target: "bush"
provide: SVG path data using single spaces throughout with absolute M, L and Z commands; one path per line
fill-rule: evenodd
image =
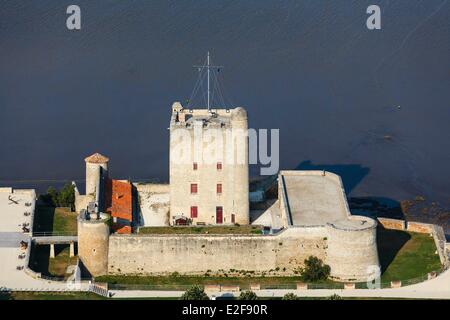
M 238 299 L 239 300 L 257 300 L 258 298 L 256 294 L 252 291 L 242 291 Z
M 284 295 L 282 299 L 283 300 L 298 300 L 298 296 L 293 293 L 288 293 Z
M 70 207 L 73 211 L 75 204 L 75 195 L 74 186 L 68 182 L 60 191 L 57 190 L 52 186 L 49 187 L 46 194 L 40 195 L 40 199 L 48 205 L 54 207 Z
M 209 300 L 209 298 L 208 296 L 200 286 L 192 286 L 192 287 L 185 291 L 183 295 L 181 296 L 181 300 Z
M 330 296 L 329 295 L 328 300 L 342 300 L 342 299 L 339 295 L 335 294 L 334 294 Z
M 330 274 L 330 266 L 323 264 L 322 260 L 314 256 L 310 256 L 309 258 L 304 260 L 305 267 L 300 269 L 301 277 L 302 281 L 309 282 L 314 282 L 322 280 L 326 280 Z
M 58 192 L 54 187 L 50 186 L 47 190 L 47 193 L 40 196 L 40 200 L 41 198 L 47 205 L 55 207 L 58 205 Z

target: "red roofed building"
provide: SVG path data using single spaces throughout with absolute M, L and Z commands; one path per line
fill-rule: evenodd
M 115 232 L 124 234 L 128 234 L 132 233 L 133 211 L 133 200 L 132 184 L 128 182 L 106 178 L 105 183 L 105 209 L 106 213 L 110 213 L 113 220 L 112 227 Z
M 84 195 L 80 194 L 77 188 L 75 194 L 75 203 L 76 211 L 81 213 L 82 210 L 90 215 L 93 214 L 96 218 L 101 213 L 106 213 L 111 215 L 111 228 L 113 232 L 124 234 L 132 234 L 136 221 L 132 221 L 137 219 L 134 214 L 136 209 L 135 204 L 136 196 L 132 183 L 124 180 L 115 180 L 110 178 L 108 168 L 109 158 L 98 153 L 95 153 L 85 159 L 86 165 L 86 191 Z

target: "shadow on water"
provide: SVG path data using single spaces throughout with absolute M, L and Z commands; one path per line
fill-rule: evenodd
M 369 173 L 370 169 L 357 164 L 335 164 L 329 165 L 313 164 L 311 160 L 306 160 L 297 165 L 295 169 L 298 170 L 323 170 L 331 172 L 336 174 L 340 176 L 343 182 L 346 194 L 348 195 L 364 178 Z
M 382 217 L 386 218 L 401 219 L 405 219 L 404 213 L 400 203 L 397 201 L 389 198 L 381 197 L 348 197 L 348 202 L 350 210 L 353 215 L 358 215 L 367 216 L 373 218 Z

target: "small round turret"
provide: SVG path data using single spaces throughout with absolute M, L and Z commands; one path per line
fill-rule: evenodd
M 106 157 L 98 153 L 96 153 L 86 158 L 85 157 L 86 167 L 86 193 L 87 195 L 91 194 L 95 194 L 98 183 L 102 174 L 105 178 L 108 174 L 108 165 L 109 159 Z
M 247 112 L 244 108 L 240 107 L 238 107 L 232 110 L 232 119 L 235 120 L 247 120 Z
M 83 211 L 78 218 L 78 254 L 79 258 L 88 272 L 93 276 L 98 276 L 107 274 L 108 270 L 108 254 L 109 246 L 110 222 L 111 216 L 104 214 L 100 214 L 100 220 L 93 217 L 90 219 L 86 219 Z
M 347 220 L 342 220 L 327 224 L 328 237 L 327 262 L 331 268 L 331 277 L 341 281 L 363 281 L 372 280 L 375 275 L 375 271 L 380 266 L 378 257 L 376 237 L 377 222 L 371 218 L 360 216 L 349 216 Z
M 183 109 L 183 108 L 180 102 L 174 102 L 172 105 L 172 109 L 174 113 L 179 112 Z

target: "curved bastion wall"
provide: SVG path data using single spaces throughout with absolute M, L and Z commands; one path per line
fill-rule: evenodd
M 110 238 L 110 227 L 109 223 L 110 219 L 109 215 L 102 214 L 101 218 L 98 220 L 87 220 L 80 215 L 78 218 L 78 254 L 79 258 L 88 272 L 93 276 L 98 276 L 107 274 L 108 268 L 109 236 Z
M 341 220 L 327 224 L 327 255 L 326 262 L 331 268 L 331 278 L 341 281 L 365 281 L 375 279 L 379 270 L 379 262 L 376 237 L 377 223 L 374 219 L 361 216 L 349 216 L 347 220 Z
M 324 235 L 327 240 L 326 258 L 324 262 L 330 266 L 332 278 L 338 281 L 363 281 L 372 280 L 379 270 L 379 264 L 376 237 L 377 222 L 371 218 L 360 216 L 353 216 L 349 209 L 343 184 L 339 175 L 325 171 L 281 171 L 279 177 L 279 194 L 281 215 L 288 229 L 296 229 L 301 228 L 306 229 L 316 226 L 323 226 L 325 230 Z

